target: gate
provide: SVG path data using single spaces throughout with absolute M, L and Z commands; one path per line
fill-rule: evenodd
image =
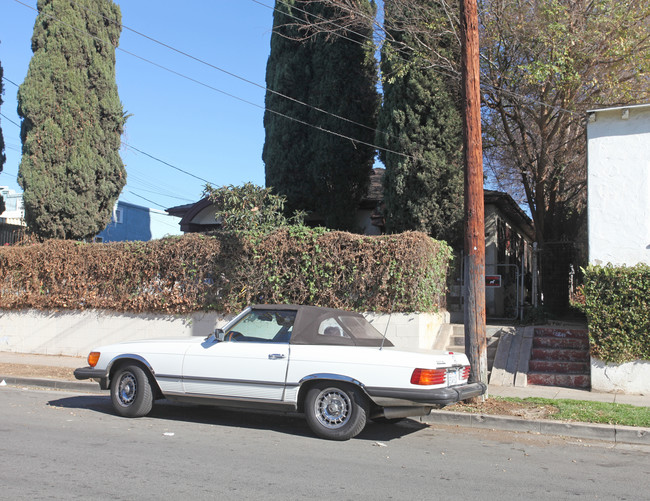
M 485 272 L 486 278 L 485 282 L 486 319 L 493 320 L 505 320 L 512 321 L 523 317 L 526 295 L 530 293 L 530 284 L 526 283 L 519 264 L 486 264 Z M 456 287 L 452 284 L 450 288 L 450 296 L 448 300 L 450 310 L 457 304 L 460 311 L 464 310 L 465 278 L 465 261 L 461 254 L 459 276 L 455 281 L 460 286 Z
M 495 265 L 486 265 L 486 287 L 485 291 L 486 311 L 486 318 L 493 320 L 515 320 L 519 317 L 523 302 L 521 276 L 519 265 L 513 264 L 497 264 Z M 498 280 L 490 280 L 491 277 L 498 277 Z

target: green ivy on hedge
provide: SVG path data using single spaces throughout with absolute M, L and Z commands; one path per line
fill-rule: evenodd
M 585 280 L 583 288 L 584 300 L 583 309 L 587 316 L 592 355 L 606 362 L 621 363 L 641 359 L 650 361 L 650 266 L 641 264 L 634 267 L 590 266 L 585 271 Z
M 0 309 L 40 308 L 45 310 L 98 308 L 117 311 L 183 313 L 204 310 L 234 312 L 251 303 L 311 304 L 360 311 L 410 311 L 433 312 L 444 306 L 445 282 L 451 251 L 447 245 L 416 232 L 378 237 L 370 237 L 290 225 L 269 233 L 218 232 L 210 236 L 194 234 L 147 242 L 131 242 L 104 244 L 88 244 L 70 241 L 53 240 L 26 246 L 0 248 Z

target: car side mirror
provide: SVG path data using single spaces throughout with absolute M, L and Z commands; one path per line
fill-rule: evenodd
M 223 330 L 224 329 L 218 328 L 216 329 L 215 330 L 214 335 L 217 341 L 221 342 L 224 341 L 225 337 L 225 334 Z

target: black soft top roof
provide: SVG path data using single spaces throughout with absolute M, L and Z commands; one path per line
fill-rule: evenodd
M 251 309 L 264 310 L 274 310 L 295 311 L 297 315 L 293 326 L 290 344 L 329 345 L 387 346 L 394 346 L 389 340 L 383 338 L 382 334 L 369 323 L 361 313 L 344 310 L 306 305 L 284 304 L 269 305 L 265 304 L 251 305 Z M 329 318 L 334 318 L 348 336 L 324 336 L 318 332 L 320 323 Z

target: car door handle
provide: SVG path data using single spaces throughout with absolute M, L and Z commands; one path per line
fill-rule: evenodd
M 286 358 L 284 354 L 269 354 L 268 357 L 268 359 L 273 360 L 282 359 Z

